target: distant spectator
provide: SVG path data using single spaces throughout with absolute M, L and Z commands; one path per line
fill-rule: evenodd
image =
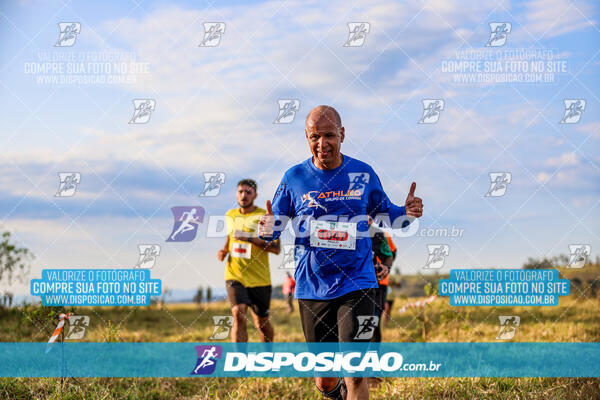
M 286 299 L 288 307 L 288 310 L 291 314 L 293 311 L 293 296 L 295 288 L 295 282 L 293 278 L 290 274 L 291 273 L 287 272 L 287 277 L 282 287 L 282 292 L 284 296 Z

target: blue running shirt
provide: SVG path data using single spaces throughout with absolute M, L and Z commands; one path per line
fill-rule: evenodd
M 339 297 L 347 293 L 361 289 L 378 287 L 372 259 L 371 240 L 368 235 L 359 233 L 368 231 L 367 214 L 373 217 L 378 214 L 388 214 L 391 221 L 395 221 L 397 217 L 405 215 L 405 207 L 393 205 L 385 193 L 378 176 L 368 164 L 344 155 L 341 167 L 331 170 L 321 170 L 314 165 L 311 158 L 289 169 L 285 174 L 276 192 L 272 202 L 273 213 L 277 222 L 273 238 L 278 238 L 288 221 L 293 218 L 292 226 L 296 235 L 295 274 L 296 286 L 295 297 L 301 299 L 329 300 Z M 326 215 L 328 220 L 335 220 L 343 222 L 356 222 L 357 235 L 355 249 L 340 249 L 310 246 L 310 221 Z

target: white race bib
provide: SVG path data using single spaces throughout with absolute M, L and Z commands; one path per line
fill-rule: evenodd
M 251 257 L 251 247 L 252 249 L 251 243 L 244 243 L 234 242 L 233 241 L 232 246 L 231 256 L 234 257 L 248 259 L 252 258 Z
M 356 244 L 357 223 L 325 221 L 311 220 L 310 229 L 310 244 L 311 246 L 335 249 L 355 250 Z

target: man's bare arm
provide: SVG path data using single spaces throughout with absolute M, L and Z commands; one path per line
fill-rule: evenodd
M 252 237 L 251 239 L 251 243 L 267 251 L 275 254 L 279 254 L 281 249 L 280 246 L 280 241 L 278 240 L 268 242 L 257 237 Z
M 218 251 L 217 258 L 220 260 L 218 261 L 223 261 L 227 255 L 228 254 L 229 242 L 229 236 L 227 236 L 224 246 L 224 248 Z
M 235 230 L 233 234 L 234 238 L 237 240 L 249 242 L 269 252 L 276 254 L 280 254 L 280 244 L 279 240 L 271 241 L 266 241 L 258 237 L 251 233 L 239 230 Z

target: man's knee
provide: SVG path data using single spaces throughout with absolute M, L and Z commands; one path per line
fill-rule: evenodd
M 332 390 L 337 386 L 339 382 L 339 378 L 337 377 L 316 377 L 315 379 L 315 383 L 318 389 L 323 392 L 328 392 Z
M 261 331 L 268 331 L 271 327 L 268 317 L 259 317 L 258 320 L 258 326 L 257 328 Z
M 247 305 L 245 304 L 236 304 L 238 305 L 233 305 L 231 308 L 234 321 L 234 323 L 242 325 L 246 325 Z
M 343 379 L 338 378 L 320 377 L 315 378 L 315 382 L 317 389 L 324 397 L 328 399 L 339 400 L 344 400 L 347 394 L 347 390 Z
M 366 379 L 367 378 L 361 377 L 346 377 L 345 380 L 348 387 L 356 388 L 360 386 Z

